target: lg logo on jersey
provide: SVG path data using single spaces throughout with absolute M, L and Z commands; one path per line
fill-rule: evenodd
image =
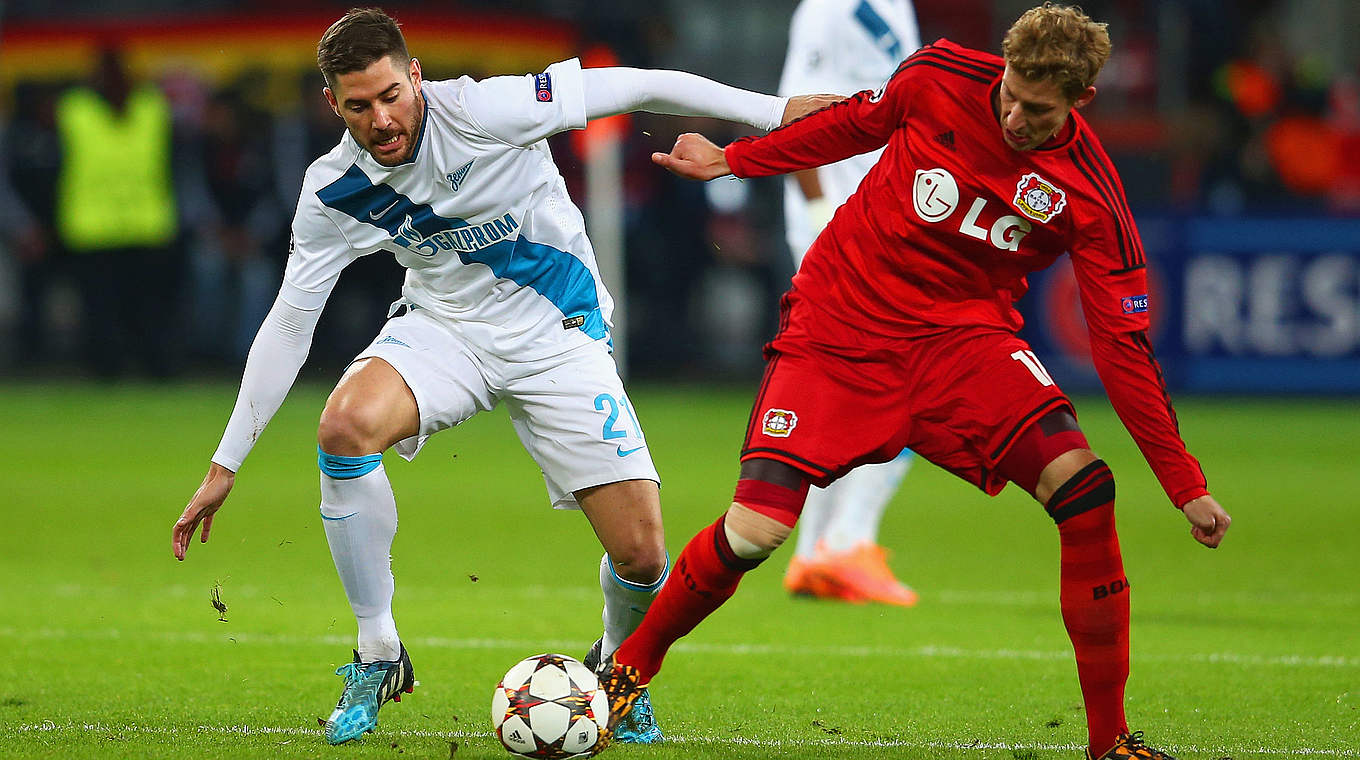
M 916 212 L 921 219 L 930 223 L 939 223 L 951 217 L 960 205 L 959 189 L 956 180 L 947 170 L 938 168 L 916 171 L 913 192 L 913 204 Z M 987 203 L 984 198 L 976 197 L 959 225 L 958 231 L 971 237 L 988 242 L 1000 250 L 1016 251 L 1023 239 L 1032 229 L 1031 223 L 1025 218 L 1015 215 L 1004 215 L 994 221 L 989 228 L 978 224 Z

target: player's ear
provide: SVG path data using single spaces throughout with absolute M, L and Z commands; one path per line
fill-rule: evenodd
M 334 93 L 330 87 L 328 86 L 323 87 L 323 93 L 332 111 L 339 117 L 341 116 L 338 106 L 338 101 Z
M 408 75 L 413 85 L 418 93 L 422 80 L 421 66 L 418 58 L 412 57 L 410 61 Z
M 1090 103 L 1097 93 L 1096 87 L 1092 86 L 1088 86 L 1073 102 L 1073 108 L 1080 108 Z

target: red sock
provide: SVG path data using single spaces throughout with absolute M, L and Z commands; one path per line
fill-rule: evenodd
M 724 532 L 725 514 L 690 540 L 674 563 L 670 578 L 650 606 L 641 624 L 623 643 L 615 653 L 615 661 L 638 667 L 645 685 L 659 671 L 666 652 L 675 641 L 687 634 L 700 622 L 732 596 L 745 572 L 758 565 L 759 561 L 741 559 L 734 554 Z
M 1072 477 L 1052 495 L 1046 508 L 1058 524 L 1061 547 L 1061 608 L 1065 626 L 1073 645 L 1088 724 L 1088 739 L 1092 754 L 1098 756 L 1114 745 L 1118 735 L 1129 732 L 1124 712 L 1124 691 L 1129 672 L 1129 589 L 1124 570 L 1114 521 L 1114 482 L 1108 467 L 1098 459 Z

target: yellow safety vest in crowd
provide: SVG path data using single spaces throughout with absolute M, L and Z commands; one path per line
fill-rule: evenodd
M 171 114 L 167 100 L 154 86 L 146 85 L 134 88 L 122 112 L 115 111 L 105 100 L 88 88 L 73 88 L 58 101 L 56 117 L 64 157 L 58 181 L 56 211 L 58 231 L 69 250 L 76 252 L 122 247 L 160 246 L 170 243 L 177 233 L 177 214 L 171 170 Z

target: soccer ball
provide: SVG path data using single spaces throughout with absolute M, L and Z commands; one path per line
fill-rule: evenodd
M 566 758 L 589 758 L 602 748 L 599 740 L 606 727 L 609 713 L 607 696 L 593 673 L 577 660 L 562 654 L 541 654 L 524 659 L 511 668 L 496 687 L 491 703 L 491 718 L 496 735 L 512 754 L 538 760 L 562 760 Z

